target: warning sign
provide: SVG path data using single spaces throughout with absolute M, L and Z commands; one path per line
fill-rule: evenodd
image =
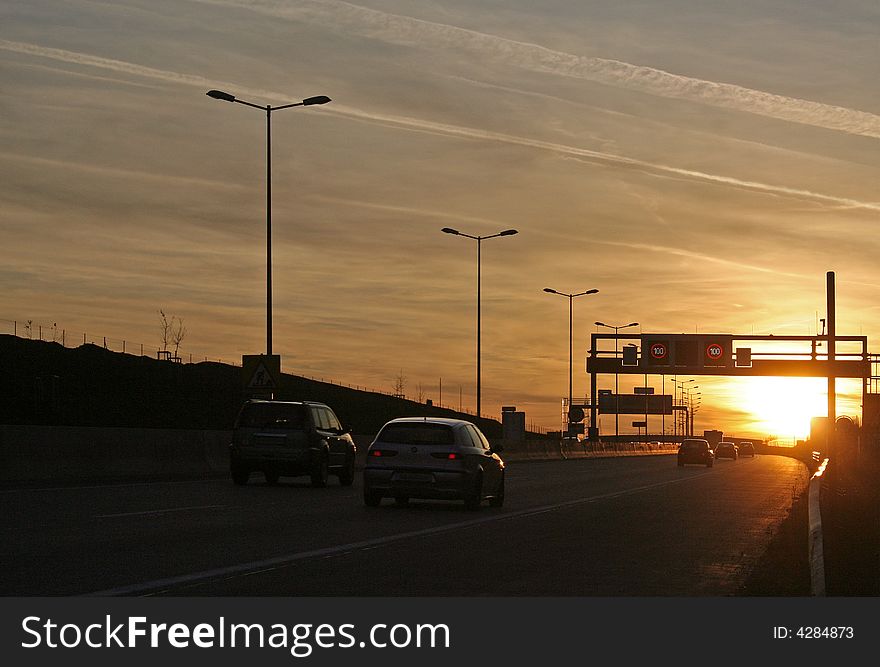
M 243 355 L 242 360 L 242 378 L 243 388 L 250 393 L 272 392 L 280 387 L 280 355 Z

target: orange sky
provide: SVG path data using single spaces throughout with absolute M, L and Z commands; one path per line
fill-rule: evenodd
M 0 65 L 3 83 L 0 165 L 3 249 L 0 324 L 26 321 L 158 347 L 158 309 L 184 318 L 189 332 L 182 352 L 228 360 L 262 351 L 265 343 L 265 119 L 258 110 L 209 99 L 204 91 L 217 87 L 259 104 L 279 105 L 322 93 L 334 99 L 328 106 L 283 110 L 273 116 L 274 343 L 286 371 L 390 390 L 402 371 L 409 393 L 438 400 L 441 377 L 444 404 L 474 406 L 476 258 L 473 242 L 440 233 L 445 226 L 480 236 L 515 227 L 519 235 L 485 241 L 482 258 L 483 412 L 497 417 L 502 404 L 526 410 L 528 421 L 556 429 L 568 383 L 568 308 L 564 300 L 541 290 L 601 292 L 574 302 L 575 394 L 587 391 L 584 358 L 595 320 L 615 324 L 639 321 L 643 331 L 814 335 L 825 309 L 824 272 L 837 271 L 839 334 L 880 335 L 877 264 L 879 96 L 876 85 L 876 43 L 880 14 L 875 2 L 671 0 L 661 3 L 579 1 L 403 0 L 157 0 L 91 1 L 9 0 L 0 8 Z M 766 424 L 737 384 L 701 381 L 702 403 L 696 429 L 721 427 L 743 432 L 794 426 Z M 847 386 L 840 411 L 857 410 L 858 390 Z

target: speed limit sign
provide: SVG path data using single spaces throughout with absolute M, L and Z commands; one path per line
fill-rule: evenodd
M 723 347 L 717 343 L 710 343 L 706 348 L 706 354 L 707 358 L 714 361 L 718 361 L 723 357 L 724 351 Z
M 660 360 L 665 359 L 668 353 L 668 349 L 665 343 L 659 342 L 654 342 L 650 347 L 650 354 L 653 359 Z

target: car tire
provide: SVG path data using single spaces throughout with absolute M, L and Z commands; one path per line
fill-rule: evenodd
M 378 507 L 381 501 L 382 497 L 381 495 L 372 491 L 365 489 L 364 492 L 364 502 L 366 506 L 371 507 Z
M 404 507 L 408 506 L 409 502 L 409 496 L 397 496 L 394 498 L 396 506 Z
M 264 475 L 267 483 L 270 485 L 276 485 L 279 480 L 279 473 L 276 471 L 264 471 Z
M 239 486 L 243 486 L 247 484 L 249 479 L 250 474 L 248 470 L 237 465 L 233 465 L 231 469 L 231 473 L 234 484 Z
M 503 506 L 505 494 L 505 484 L 504 477 L 503 474 L 496 495 L 489 499 L 489 503 L 490 507 L 499 508 Z
M 311 479 L 311 485 L 316 488 L 321 488 L 326 486 L 329 475 L 329 463 L 326 453 L 322 453 L 313 467 L 310 475 Z
M 482 479 L 479 475 L 475 481 L 473 488 L 466 493 L 464 500 L 465 508 L 470 511 L 478 511 L 480 508 L 482 500 Z
M 340 485 L 345 486 L 352 486 L 355 476 L 355 464 L 354 457 L 352 456 L 338 476 Z

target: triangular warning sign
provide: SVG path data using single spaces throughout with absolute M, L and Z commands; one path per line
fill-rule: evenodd
M 255 369 L 247 386 L 247 388 L 258 389 L 277 389 L 277 384 L 274 377 L 269 371 L 266 365 L 262 362 L 260 362 Z

